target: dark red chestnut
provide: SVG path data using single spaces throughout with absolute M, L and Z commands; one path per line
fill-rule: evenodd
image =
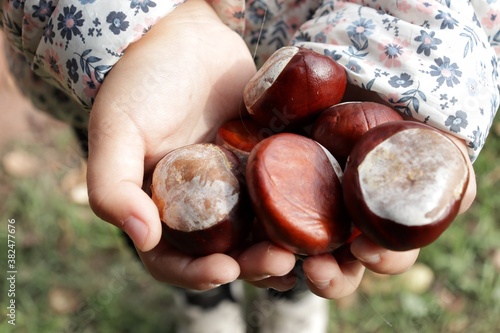
M 323 147 L 313 140 L 296 134 L 280 133 L 261 141 L 252 151 L 247 164 L 247 184 L 250 197 L 257 218 L 263 227 L 268 238 L 275 243 L 296 254 L 311 255 L 330 252 L 341 245 L 349 238 L 351 231 L 351 224 L 347 217 L 342 195 L 341 180 L 342 170 L 331 154 Z
M 335 105 L 322 112 L 315 122 L 310 137 L 317 141 L 325 147 L 332 153 L 343 167 L 354 145 L 359 138 L 370 129 L 380 124 L 390 121 L 403 120 L 402 116 L 395 110 L 383 104 L 371 102 L 347 102 Z
M 308 49 L 292 46 L 288 46 L 279 49 L 271 56 L 244 88 L 244 102 L 249 114 L 260 124 L 276 133 L 280 132 L 295 125 L 303 125 L 324 109 L 340 102 L 346 89 L 346 76 L 345 69 L 331 58 Z
M 373 128 L 360 138 L 350 154 L 345 170 L 343 181 L 344 199 L 353 222 L 360 230 L 365 235 L 381 246 L 394 251 L 404 251 L 425 246 L 436 240 L 447 228 L 456 216 L 468 184 L 469 173 L 465 156 L 455 144 L 441 132 L 427 125 L 411 121 L 398 121 L 385 123 Z
M 194 144 L 171 151 L 157 164 L 153 174 L 152 185 L 152 198 L 159 210 L 161 220 L 164 222 L 164 237 L 176 248 L 188 254 L 195 256 L 202 256 L 214 253 L 226 253 L 242 244 L 250 230 L 253 217 L 246 192 L 240 185 L 241 177 L 238 158 L 231 152 L 214 144 Z
M 257 143 L 273 134 L 267 129 L 262 127 L 250 118 L 242 118 L 240 119 L 230 120 L 221 125 L 216 135 L 215 143 L 231 151 L 240 159 L 242 172 L 245 173 L 246 164 L 251 151 Z

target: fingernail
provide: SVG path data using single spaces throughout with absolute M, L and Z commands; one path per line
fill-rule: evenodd
M 214 289 L 219 287 L 223 284 L 217 283 L 210 283 L 209 286 L 209 288 Z
M 263 274 L 265 275 L 261 275 L 256 277 L 251 280 L 253 281 L 260 281 L 271 277 L 271 275 L 269 274 Z
M 377 264 L 381 261 L 381 257 L 378 253 L 376 254 L 365 256 L 358 258 L 360 260 L 368 264 Z
M 314 281 L 310 280 L 313 285 L 318 289 L 325 289 L 330 285 L 331 281 L 332 280 L 328 280 Z
M 148 229 L 145 223 L 132 216 L 124 221 L 123 226 L 123 230 L 125 231 L 138 247 L 141 247 L 144 243 L 146 239 L 148 233 Z
M 310 277 L 306 275 L 307 279 L 318 289 L 323 289 L 327 288 L 330 284 L 332 280 L 333 279 L 323 280 L 314 280 L 310 278 Z
M 273 251 L 277 248 L 272 244 L 269 244 L 267 248 L 266 253 L 270 255 L 273 255 Z

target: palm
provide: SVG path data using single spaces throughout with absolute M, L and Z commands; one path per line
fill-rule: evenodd
M 254 65 L 248 49 L 239 36 L 221 24 L 208 29 L 206 25 L 201 29 L 202 22 L 197 22 L 200 26 L 189 24 L 190 29 L 174 37 L 175 41 L 166 44 L 153 41 L 144 46 L 149 38 L 154 40 L 156 36 L 145 36 L 144 44 L 132 46 L 107 79 L 103 88 L 112 86 L 108 91 L 104 91 L 99 94 L 109 92 L 116 102 L 116 96 L 120 96 L 115 117 L 121 118 L 108 120 L 116 123 L 124 123 L 125 127 L 132 127 L 144 143 L 146 171 L 150 169 L 159 159 L 169 151 L 180 146 L 197 142 L 208 142 L 213 140 L 215 131 L 223 121 L 237 117 L 240 109 L 243 88 L 255 71 Z M 217 41 L 213 43 L 213 36 L 217 36 Z M 113 113 L 113 109 L 104 111 Z

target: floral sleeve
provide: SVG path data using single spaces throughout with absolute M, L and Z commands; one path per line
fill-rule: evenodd
M 21 53 L 37 75 L 73 97 L 86 108 L 90 108 L 99 88 L 108 72 L 123 54 L 128 45 L 138 39 L 154 25 L 156 21 L 170 12 L 185 0 L 3 0 L 0 14 L 6 34 L 11 46 Z
M 500 1 L 473 1 L 451 0 L 432 1 L 404 0 L 400 1 L 384 0 L 363 1 L 359 0 L 346 1 L 326 0 L 312 18 L 300 27 L 293 39 L 293 44 L 307 47 L 332 57 L 345 67 L 351 82 L 365 89 L 375 91 L 402 113 L 466 140 L 471 160 L 475 160 L 484 143 L 499 105 L 498 55 L 500 39 Z
M 246 28 L 245 40 L 255 55 L 256 64 L 260 67 L 276 49 L 288 44 L 306 47 L 333 58 L 346 68 L 350 82 L 368 90 L 376 92 L 401 112 L 466 140 L 471 160 L 475 160 L 484 144 L 500 101 L 498 72 L 500 52 L 500 0 L 334 0 L 282 1 L 247 0 L 245 20 Z
M 261 65 L 277 49 L 288 44 L 304 46 L 330 56 L 345 67 L 351 82 L 379 94 L 401 112 L 466 140 L 468 144 L 470 158 L 474 161 L 483 146 L 500 102 L 498 73 L 500 50 L 500 0 L 316 0 L 294 1 L 258 0 L 207 0 L 226 24 L 242 35 L 254 56 L 257 65 Z M 82 105 L 89 109 L 106 74 L 121 57 L 128 44 L 139 38 L 161 17 L 166 15 L 184 0 L 0 0 L 0 20 L 10 45 L 22 54 L 37 74 L 73 97 Z

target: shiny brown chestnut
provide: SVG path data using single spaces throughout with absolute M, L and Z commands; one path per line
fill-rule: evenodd
M 164 222 L 163 229 L 163 235 L 167 241 L 182 252 L 195 256 L 203 256 L 215 253 L 226 253 L 240 246 L 250 230 L 253 217 L 246 192 L 240 184 L 241 178 L 238 158 L 231 151 L 213 144 L 206 143 L 190 145 L 173 150 L 157 163 L 154 171 L 151 188 L 152 192 L 152 199 L 159 209 L 160 219 Z
M 344 103 L 333 105 L 321 113 L 315 122 L 311 132 L 311 138 L 317 141 L 330 151 L 343 167 L 353 147 L 359 138 L 370 129 L 376 126 L 389 121 L 403 120 L 402 116 L 394 109 L 386 105 L 373 102 L 344 102 Z
M 296 125 L 303 125 L 324 109 L 340 102 L 345 92 L 347 83 L 345 69 L 331 58 L 308 49 L 294 46 L 287 46 L 279 49 L 270 57 L 248 83 L 244 90 L 244 103 L 249 114 L 260 124 L 276 133 L 281 132 L 288 128 L 292 128 Z
M 412 121 L 397 121 L 382 124 L 370 130 L 358 140 L 349 157 L 345 170 L 343 181 L 343 189 L 345 202 L 353 222 L 363 234 L 382 247 L 396 251 L 404 251 L 425 246 L 436 240 L 447 228 L 457 215 L 468 184 L 469 172 L 465 157 L 455 143 L 441 132 L 427 125 Z
M 278 245 L 296 254 L 311 255 L 330 252 L 344 243 L 351 235 L 351 224 L 347 216 L 342 194 L 341 180 L 342 170 L 331 154 L 323 147 L 313 140 L 296 134 L 282 133 L 270 137 L 260 142 L 252 151 L 248 159 L 246 175 L 249 194 L 257 218 L 269 239 Z
M 219 128 L 216 135 L 215 142 L 216 144 L 225 148 L 233 152 L 239 159 L 242 173 L 245 174 L 246 164 L 251 151 L 260 141 L 274 134 L 267 129 L 262 127 L 250 118 L 242 118 L 228 121 L 222 124 Z

